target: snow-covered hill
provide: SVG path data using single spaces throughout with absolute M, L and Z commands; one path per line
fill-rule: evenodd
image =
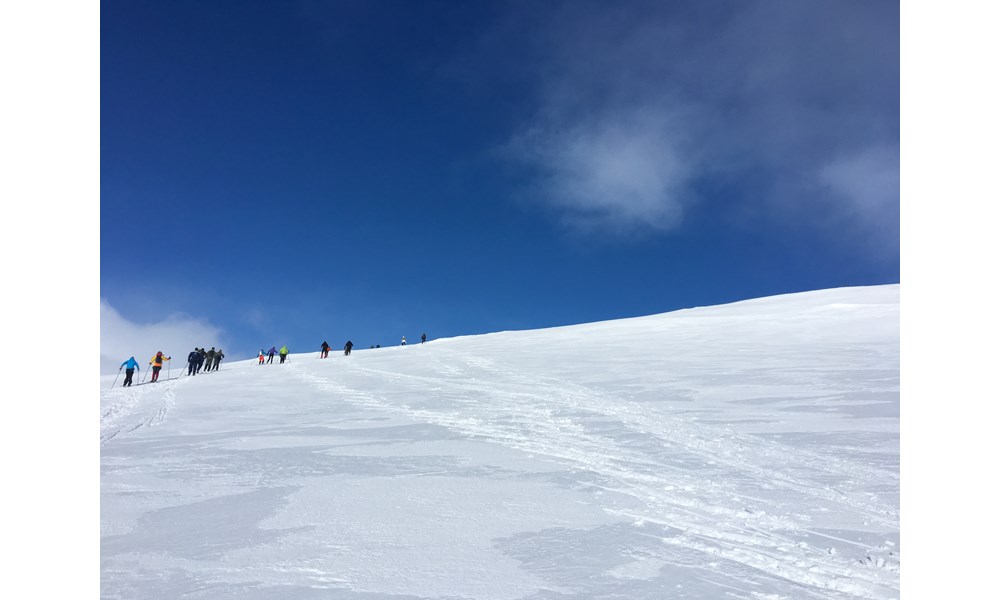
M 111 377 L 101 378 L 102 597 L 144 599 L 394 598 L 559 599 L 607 598 L 886 599 L 899 597 L 899 285 L 809 292 L 639 318 L 559 328 L 456 338 L 317 359 L 317 353 L 293 354 L 288 364 L 223 363 L 219 372 L 178 378 L 135 387 L 109 389 Z

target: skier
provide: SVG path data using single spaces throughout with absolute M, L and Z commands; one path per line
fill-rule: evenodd
M 158 381 L 158 376 L 164 362 L 171 360 L 171 357 L 164 357 L 162 351 L 158 351 L 154 357 L 149 362 L 152 367 L 152 373 L 151 382 L 155 382 Z
M 259 360 L 258 364 L 261 365 L 265 364 L 264 363 L 264 351 L 265 350 L 261 349 L 259 355 Z
M 189 353 L 188 358 L 188 376 L 192 376 L 196 374 L 198 365 L 199 351 L 196 346 L 193 351 Z
M 353 345 L 352 341 L 349 340 L 345 345 L 344 350 L 345 357 L 346 356 L 350 356 Z
M 283 345 L 279 352 L 280 358 L 280 363 L 284 363 L 289 353 L 287 346 Z
M 219 367 L 220 362 L 224 357 L 224 355 L 221 348 L 216 352 L 215 356 L 212 370 L 217 371 Z
M 328 343 L 325 340 L 322 344 L 321 349 L 321 358 L 327 358 L 330 347 Z
M 119 369 L 126 366 L 126 377 L 123 383 L 123 387 L 132 385 L 132 378 L 136 368 L 139 366 L 137 362 L 132 355 L 127 361 L 123 362 Z
M 404 346 L 406 345 L 406 340 L 405 336 L 403 336 L 401 345 Z
M 205 361 L 206 355 L 204 348 L 200 348 L 198 351 L 196 374 L 201 372 Z
M 204 371 L 207 372 L 211 371 L 216 352 L 215 348 L 213 346 L 206 354 Z
M 268 357 L 267 364 L 272 364 L 275 353 L 277 352 L 274 346 L 268 350 Z
M 421 336 L 421 344 L 423 344 L 426 340 L 426 333 L 423 333 Z

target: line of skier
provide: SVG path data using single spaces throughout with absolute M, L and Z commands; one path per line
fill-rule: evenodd
M 331 347 L 325 340 L 321 345 L 320 350 L 320 358 L 328 358 Z M 354 344 L 352 341 L 348 340 L 344 347 L 344 356 L 350 356 Z M 401 342 L 401 346 L 407 346 L 406 337 L 402 335 Z M 427 337 L 425 332 L 421 336 L 421 344 L 425 343 Z M 370 349 L 382 348 L 380 345 L 371 345 Z
M 157 382 L 161 368 L 172 359 L 170 356 L 164 356 L 162 351 L 159 351 L 150 359 L 149 364 L 151 368 L 151 381 Z M 130 358 L 122 363 L 119 369 L 119 376 L 124 367 L 126 376 L 122 387 L 130 387 L 133 383 L 133 378 L 135 371 L 139 368 L 139 364 L 133 355 Z
M 280 363 L 284 363 L 286 360 L 289 353 L 288 347 L 284 345 L 278 350 L 273 346 L 266 352 L 267 360 L 266 364 L 272 364 L 276 352 L 280 358 Z M 265 351 L 261 349 L 258 356 L 258 365 L 262 365 L 265 364 Z
M 327 358 L 329 354 L 331 347 L 325 340 L 321 345 L 320 358 Z M 344 355 L 348 357 L 351 353 L 353 346 L 353 341 L 348 340 L 344 347 Z
M 188 354 L 188 369 L 187 374 L 191 376 L 195 375 L 202 371 L 203 366 L 205 372 L 217 371 L 224 356 L 221 348 L 217 350 L 213 346 L 207 353 L 204 348 L 196 348 Z
M 202 348 L 195 348 L 188 356 L 188 375 L 192 376 L 202 371 L 217 371 L 222 360 L 225 356 L 221 348 L 217 350 L 213 347 L 207 352 Z M 149 368 L 150 382 L 158 382 L 160 372 L 165 365 L 169 365 L 173 357 L 164 355 L 162 351 L 158 351 L 148 362 Z M 125 378 L 122 387 L 131 387 L 134 382 L 134 373 L 141 367 L 133 355 L 119 366 L 119 375 L 125 369 Z
M 222 360 L 225 355 L 220 347 L 217 351 L 214 346 L 209 351 L 196 347 L 188 355 L 188 368 L 187 375 L 192 376 L 202 372 L 217 371 Z M 280 356 L 279 364 L 286 362 L 289 352 L 287 346 L 283 345 L 279 350 L 273 346 L 266 352 L 261 348 L 258 357 L 258 365 L 272 364 L 275 355 Z M 165 356 L 162 351 L 158 351 L 149 361 L 152 382 L 158 381 L 160 370 L 171 360 L 171 356 Z M 126 376 L 122 387 L 130 387 L 133 383 L 134 374 L 139 365 L 133 356 L 121 364 L 119 371 L 119 376 L 124 367 Z M 325 340 L 321 346 L 320 358 L 327 358 L 331 347 Z M 350 356 L 354 344 L 349 339 L 344 346 L 344 356 Z M 403 335 L 401 342 L 402 347 L 406 345 L 406 339 Z M 421 337 L 421 343 L 426 342 L 426 332 Z M 373 344 L 372 349 L 382 347 Z
M 421 334 L 421 344 L 425 343 L 426 341 L 426 333 Z M 401 342 L 401 346 L 406 346 L 407 342 L 406 343 L 406 338 L 407 337 L 403 336 Z

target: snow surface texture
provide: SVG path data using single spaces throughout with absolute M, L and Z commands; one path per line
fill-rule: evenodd
M 176 378 L 126 389 L 101 378 L 102 598 L 353 599 L 475 598 L 484 600 L 613 598 L 884 599 L 899 597 L 899 285 L 827 290 L 578 326 L 455 338 L 318 359 L 318 352 L 291 355 L 289 364 L 223 363 L 219 372 Z

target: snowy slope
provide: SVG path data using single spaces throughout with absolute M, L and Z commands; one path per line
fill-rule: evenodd
M 111 377 L 101 379 L 102 596 L 106 598 L 395 598 L 558 599 L 607 598 L 887 599 L 899 597 L 899 285 L 809 292 L 639 318 L 551 329 L 455 338 L 317 359 L 317 353 L 293 354 L 288 364 L 224 363 L 219 372 L 110 391 Z

